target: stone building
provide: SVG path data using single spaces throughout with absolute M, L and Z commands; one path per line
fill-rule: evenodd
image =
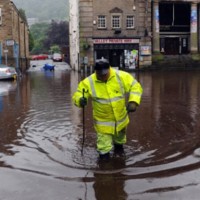
M 153 47 L 153 52 L 160 52 L 164 54 L 171 55 L 175 55 L 180 54 L 178 55 L 193 53 L 197 53 L 199 50 L 199 46 L 200 46 L 198 38 L 199 38 L 199 22 L 198 18 L 199 14 L 199 8 L 200 0 L 193 1 L 195 0 L 178 0 L 174 1 L 170 0 L 166 1 L 160 0 L 153 0 L 152 3 L 153 28 L 153 41 L 152 39 Z
M 0 63 L 7 64 L 7 65 L 16 67 L 17 69 L 21 71 L 25 71 L 28 65 L 29 51 L 29 32 L 27 22 L 23 20 L 23 18 L 20 14 L 18 10 L 13 2 L 9 0 L 0 0 Z
M 156 55 L 162 55 L 164 59 L 167 58 L 170 60 L 178 55 L 180 60 L 181 57 L 188 58 L 195 54 L 199 55 L 200 41 L 200 22 L 199 18 L 200 4 L 200 0 L 140 0 L 80 0 L 70 0 L 71 7 L 70 14 L 70 22 L 71 26 L 70 33 L 70 48 L 74 52 L 70 56 L 70 62 L 73 69 L 79 70 L 85 66 L 92 66 L 95 60 L 103 57 L 108 58 L 112 66 L 122 69 L 142 68 L 152 66 Z
M 151 5 L 150 1 L 122 0 L 100 0 L 70 0 L 70 51 L 71 49 L 70 58 L 70 64 L 75 70 L 79 70 L 85 66 L 89 67 L 93 66 L 96 59 L 100 59 L 102 57 L 107 58 L 110 62 L 111 66 L 122 69 L 132 69 L 147 65 L 151 65 Z

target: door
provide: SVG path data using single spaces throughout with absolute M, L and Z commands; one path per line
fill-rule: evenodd
M 188 52 L 188 38 L 182 38 L 181 41 L 181 50 L 182 48 L 181 53 L 183 54 L 187 54 Z
M 113 68 L 114 67 L 120 68 L 121 66 L 120 59 L 123 54 L 123 50 L 119 50 L 115 49 L 116 50 L 110 50 L 109 53 L 109 58 L 110 64 Z
M 172 38 L 168 37 L 170 38 L 165 38 L 165 54 L 170 55 L 175 55 L 179 54 L 179 37 L 174 37 Z

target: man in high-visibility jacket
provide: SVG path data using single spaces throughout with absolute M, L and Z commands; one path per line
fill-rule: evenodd
M 120 70 L 116 70 L 109 66 L 109 62 L 103 58 L 96 61 L 95 68 L 95 72 L 80 82 L 77 89 L 72 98 L 74 103 L 78 107 L 83 107 L 87 105 L 88 97 L 92 99 L 94 126 L 97 136 L 97 151 L 99 152 L 100 158 L 109 158 L 109 154 L 112 149 L 114 144 L 114 151 L 123 150 L 123 146 L 126 142 L 126 129 L 129 122 L 128 112 L 134 112 L 140 103 L 143 90 L 139 82 L 130 74 L 126 72 Z M 127 93 L 128 95 L 128 103 L 126 107 L 126 105 Z M 86 91 L 83 98 L 83 90 Z

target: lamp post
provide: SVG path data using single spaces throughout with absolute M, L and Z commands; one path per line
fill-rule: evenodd
M 26 25 L 24 21 L 24 53 L 25 60 L 26 70 L 27 68 L 27 60 L 26 47 L 26 40 L 27 42 L 26 37 L 26 26 L 25 25 Z
M 137 10 L 136 9 L 135 0 L 133 0 L 133 11 Z

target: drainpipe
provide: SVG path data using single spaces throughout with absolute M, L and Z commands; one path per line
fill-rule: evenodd
M 21 58 L 20 60 L 21 56 L 21 45 L 20 38 L 21 40 L 20 35 L 20 21 L 19 12 L 18 14 L 18 41 L 19 47 L 18 45 L 19 51 L 19 59 L 18 57 L 19 61 L 19 69 L 21 65 Z
M 26 28 L 25 30 L 26 26 L 25 28 L 25 22 L 23 22 L 24 26 L 24 54 L 25 60 L 26 70 L 27 68 L 27 61 L 26 48 Z

